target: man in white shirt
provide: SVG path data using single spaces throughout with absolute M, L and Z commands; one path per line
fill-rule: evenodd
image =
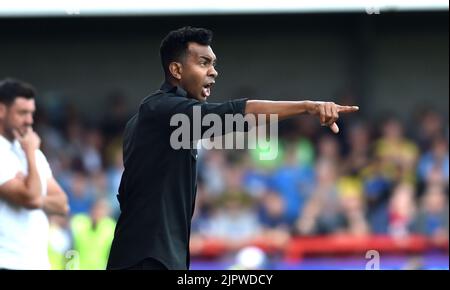
M 35 90 L 31 85 L 12 79 L 6 79 L 0 82 L 0 269 L 50 269 L 48 254 L 48 240 L 49 224 L 47 215 L 52 214 L 66 215 L 68 211 L 67 198 L 65 193 L 54 179 L 49 164 L 40 149 L 40 137 L 32 130 L 33 116 L 35 109 Z

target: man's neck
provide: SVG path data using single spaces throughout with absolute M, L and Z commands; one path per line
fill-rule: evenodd
M 0 135 L 10 142 L 12 143 L 14 140 L 15 139 L 13 135 L 12 137 L 12 134 L 8 134 L 5 129 L 0 127 Z
M 177 80 L 173 78 L 167 78 L 166 77 L 165 82 L 173 86 L 181 87 L 180 82 Z

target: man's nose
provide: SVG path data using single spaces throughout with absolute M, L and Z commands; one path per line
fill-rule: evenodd
M 28 126 L 32 126 L 33 124 L 33 117 L 32 115 L 28 115 L 25 120 L 25 124 Z
M 208 75 L 213 77 L 216 78 L 217 78 L 218 74 L 217 70 L 212 66 L 210 70 L 209 69 L 209 73 Z

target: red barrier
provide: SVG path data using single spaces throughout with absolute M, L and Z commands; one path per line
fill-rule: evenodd
M 385 253 L 421 253 L 432 250 L 444 251 L 448 252 L 449 246 L 449 242 L 448 238 L 444 240 L 432 240 L 428 237 L 420 235 L 413 235 L 400 238 L 396 238 L 389 236 L 363 236 L 336 235 L 332 236 L 296 237 L 291 237 L 287 242 L 282 244 L 262 238 L 258 238 L 246 241 L 235 242 L 218 239 L 194 239 L 191 243 L 192 256 L 207 257 L 214 258 L 230 252 L 238 250 L 246 246 L 256 246 L 268 253 L 279 253 L 288 260 L 297 260 L 304 256 L 331 255 L 348 255 L 365 253 L 369 250 L 375 250 Z

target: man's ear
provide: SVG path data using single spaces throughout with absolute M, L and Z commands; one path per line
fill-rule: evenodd
M 0 104 L 0 120 L 3 120 L 4 119 L 6 115 L 6 111 L 7 109 L 5 104 L 1 103 Z
M 178 62 L 171 62 L 169 65 L 169 70 L 171 74 L 175 79 L 179 80 L 181 79 L 182 71 L 182 64 Z

